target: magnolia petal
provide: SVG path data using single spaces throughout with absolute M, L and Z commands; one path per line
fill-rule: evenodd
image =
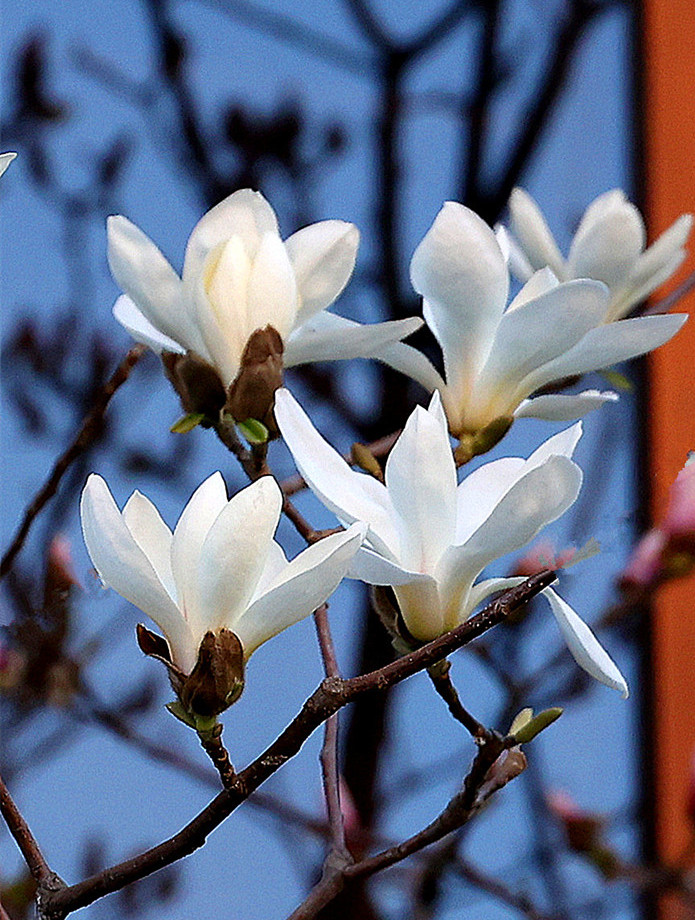
M 124 293 L 128 295 L 148 321 L 161 333 L 188 348 L 196 350 L 200 340 L 194 325 L 183 305 L 181 281 L 156 245 L 135 225 L 124 217 L 119 215 L 109 217 L 107 222 L 108 260 L 114 279 Z
M 185 257 L 183 273 L 184 280 L 192 279 L 200 273 L 208 253 L 218 245 L 234 235 L 239 235 L 243 240 L 249 258 L 254 259 L 262 234 L 267 233 L 278 234 L 277 220 L 273 210 L 261 193 L 248 189 L 242 189 L 229 196 L 205 214 L 193 229 L 188 242 Z
M 437 571 L 437 576 L 444 605 L 449 609 L 461 605 L 458 599 L 466 597 L 475 578 L 490 562 L 522 547 L 535 537 L 540 530 L 563 514 L 575 502 L 581 486 L 582 474 L 578 466 L 565 456 L 552 456 L 542 465 L 532 469 L 520 477 L 503 496 L 486 519 L 462 546 L 451 546 L 442 558 Z
M 250 602 L 251 604 L 260 597 L 284 570 L 288 564 L 285 554 L 281 546 L 273 539 L 270 543 L 267 558 L 254 592 Z
M 518 479 L 524 468 L 525 462 L 522 458 L 512 457 L 505 457 L 485 464 L 466 476 L 457 488 L 457 521 L 455 543 L 459 545 L 464 543 L 484 522 L 504 495 Z
M 136 490 L 127 501 L 122 513 L 122 517 L 135 541 L 145 554 L 153 567 L 159 579 L 173 600 L 177 600 L 176 587 L 172 572 L 171 555 L 172 532 L 162 519 L 157 509 L 149 499 Z
M 269 324 L 278 331 L 283 340 L 287 339 L 295 324 L 297 313 L 297 288 L 293 268 L 285 246 L 276 233 L 264 233 L 261 238 L 251 271 L 248 292 L 248 315 L 246 327 L 247 336 Z
M 198 590 L 198 564 L 205 539 L 214 522 L 227 503 L 226 487 L 221 474 L 217 471 L 199 486 L 184 509 L 174 531 L 172 545 L 172 568 L 177 587 L 178 596 L 194 634 L 202 636 L 205 630 L 205 617 L 200 605 Z
M 389 454 L 385 469 L 385 482 L 397 517 L 400 542 L 399 561 L 407 568 L 422 572 L 433 572 L 443 552 L 454 540 L 456 517 L 456 472 L 446 422 L 441 411 L 431 413 L 418 405 L 408 419 L 404 429 Z
M 633 276 L 629 275 L 624 285 L 615 292 L 606 319 L 606 323 L 619 320 L 631 312 L 634 306 L 643 302 L 662 284 L 674 274 L 687 256 L 687 252 L 683 247 L 675 253 L 671 260 L 664 264 L 652 274 L 648 278 L 643 284 L 636 286 L 631 281 Z
M 397 586 L 434 580 L 430 574 L 412 571 L 374 551 L 367 546 L 362 546 L 350 564 L 348 575 L 351 578 L 360 580 L 372 585 Z
M 300 325 L 312 316 L 331 305 L 344 289 L 354 269 L 359 241 L 359 231 L 354 224 L 339 220 L 326 220 L 308 226 L 291 235 L 284 243 L 293 266 L 299 295 L 299 306 L 296 323 Z
M 413 347 L 402 342 L 396 342 L 386 346 L 380 351 L 371 356 L 409 377 L 421 385 L 429 392 L 445 389 L 446 385 L 444 380 L 425 355 Z
M 144 612 L 162 629 L 169 643 L 175 663 L 188 672 L 194 665 L 197 652 L 191 632 L 183 616 L 157 575 L 153 566 L 132 535 L 121 515 L 104 480 L 93 473 L 88 479 L 82 495 L 80 508 L 83 534 L 88 553 L 103 582 Z
M 604 368 L 647 352 L 662 345 L 675 335 L 687 319 L 687 314 L 670 314 L 655 316 L 640 317 L 603 325 L 588 332 L 579 343 L 562 355 L 530 374 L 523 382 L 523 386 L 529 393 L 549 383 L 563 378 Z
M 428 642 L 440 636 L 451 627 L 445 623 L 438 584 L 433 577 L 426 576 L 421 579 L 397 586 L 393 589 L 396 596 L 401 614 L 408 630 L 414 638 L 423 642 Z
M 497 240 L 504 255 L 512 275 L 524 285 L 532 276 L 535 270 L 517 242 L 502 224 L 497 224 L 494 229 Z
M 560 283 L 550 268 L 546 267 L 535 272 L 531 275 L 508 307 L 505 314 L 506 315 L 522 306 L 528 302 L 541 296 L 558 287 Z
M 121 295 L 116 301 L 112 310 L 114 318 L 129 332 L 136 341 L 145 344 L 158 354 L 164 351 L 185 354 L 186 348 L 162 333 L 153 326 L 141 312 L 132 300 L 126 295 Z
M 475 384 L 471 398 L 473 404 L 492 403 L 491 417 L 511 414 L 518 401 L 515 397 L 519 383 L 540 367 L 564 354 L 582 339 L 592 329 L 600 324 L 608 308 L 609 294 L 603 283 L 580 279 L 562 284 L 504 314 L 499 324 L 491 352 Z
M 470 590 L 465 608 L 460 613 L 461 622 L 474 612 L 477 607 L 490 596 L 495 593 L 504 591 L 517 586 L 527 580 L 525 577 L 514 576 L 510 577 L 500 577 L 487 579 L 477 583 Z
M 215 309 L 206 289 L 206 277 L 214 266 L 217 253 L 213 252 L 209 258 L 209 263 L 204 271 L 200 273 L 192 287 L 190 293 L 195 305 L 196 318 L 205 347 L 205 351 L 210 357 L 210 361 L 217 369 L 223 382 L 227 385 L 231 384 L 238 372 L 243 350 L 243 332 L 241 326 L 230 322 L 230 315 Z M 247 314 L 244 306 L 244 319 Z
M 446 202 L 414 254 L 409 271 L 414 289 L 424 296 L 424 316 L 443 351 L 447 382 L 464 401 L 490 350 L 496 329 L 506 305 L 509 283 L 507 265 L 493 232 L 482 219 L 469 209 L 455 202 Z
M 386 487 L 371 476 L 353 471 L 337 451 L 333 449 L 317 431 L 302 408 L 285 388 L 276 391 L 275 416 L 281 433 L 293 457 L 299 471 L 321 502 L 342 521 L 348 523 L 363 521 L 369 525 L 369 541 L 378 551 L 393 557 L 398 550 L 398 536 L 392 519 L 393 512 Z
M 198 579 L 200 606 L 205 618 L 202 631 L 224 627 L 236 631 L 236 622 L 245 610 L 255 591 L 265 566 L 281 512 L 282 494 L 273 476 L 263 476 L 237 493 L 225 506 L 217 516 L 205 538 L 199 558 L 196 575 Z
M 514 418 L 536 418 L 551 421 L 568 421 L 580 418 L 592 411 L 599 408 L 609 402 L 615 402 L 619 401 L 619 395 L 613 391 L 601 391 L 594 389 L 590 389 L 575 395 L 557 394 L 549 394 L 524 400 L 514 412 Z
M 567 603 L 551 588 L 546 588 L 543 593 L 549 602 L 553 614 L 569 649 L 579 666 L 598 681 L 619 691 L 624 699 L 629 695 L 628 686 L 622 674 L 589 627 Z
M 510 228 L 513 236 L 519 241 L 521 248 L 533 269 L 537 270 L 548 266 L 559 280 L 565 280 L 567 276 L 564 260 L 550 231 L 543 215 L 535 200 L 521 188 L 514 188 L 509 198 Z
M 531 470 L 542 465 L 552 456 L 562 456 L 571 458 L 582 433 L 582 425 L 579 423 L 549 438 L 525 460 L 513 457 L 501 458 L 481 466 L 462 481 L 457 490 L 457 527 L 456 544 L 463 544 L 489 516 L 502 498 L 519 479 Z
M 378 360 L 385 360 L 382 356 L 386 348 L 411 334 L 422 326 L 423 322 L 420 316 L 374 324 L 361 324 L 333 313 L 323 311 L 317 314 L 294 331 L 287 343 L 284 355 L 284 366 L 290 366 L 317 361 L 342 360 L 357 358 L 374 358 Z
M 12 161 L 16 158 L 17 154 L 14 152 L 9 152 L 0 154 L 0 176 L 2 176 L 9 166 Z
M 597 218 L 588 209 L 572 242 L 568 259 L 568 270 L 572 278 L 591 278 L 603 281 L 610 287 L 615 287 L 624 281 L 630 269 L 644 248 L 645 242 L 645 229 L 641 214 L 635 206 L 626 201 L 617 201 Z
M 263 643 L 277 634 L 310 614 L 330 596 L 345 576 L 350 562 L 364 538 L 365 528 L 362 524 L 354 524 L 347 531 L 326 537 L 305 550 L 289 563 L 275 583 L 257 600 L 252 604 L 235 624 L 234 629 L 242 643 L 246 660 Z
M 251 323 L 249 316 L 248 299 L 252 262 L 247 254 L 242 237 L 235 233 L 226 241 L 211 251 L 205 261 L 201 279 L 207 302 L 212 310 L 216 323 L 227 347 L 240 357 L 249 334 Z M 198 301 L 202 310 L 205 306 L 205 299 Z M 204 336 L 208 328 L 204 327 Z

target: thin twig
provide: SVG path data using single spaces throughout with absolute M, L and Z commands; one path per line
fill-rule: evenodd
M 331 850 L 339 853 L 344 857 L 348 856 L 340 797 L 338 758 L 338 713 L 326 720 L 324 739 L 320 756 L 324 793 L 331 837 Z M 314 620 L 326 676 L 329 678 L 340 679 L 340 674 L 327 615 L 327 605 L 325 603 L 314 612 Z
M 57 886 L 64 888 L 64 884 L 51 869 L 44 857 L 28 825 L 13 800 L 1 776 L 0 777 L 0 811 L 10 832 L 16 843 L 32 876 L 40 888 L 49 888 L 53 889 Z
M 554 920 L 554 916 L 541 913 L 528 896 L 522 893 L 516 893 L 497 879 L 484 874 L 476 867 L 462 859 L 451 863 L 452 870 L 469 884 L 491 895 L 521 913 L 530 920 Z
M 266 780 L 297 753 L 313 731 L 337 711 L 365 693 L 393 686 L 471 642 L 504 620 L 532 597 L 555 580 L 555 572 L 543 572 L 506 592 L 458 628 L 423 647 L 373 672 L 349 679 L 326 678 L 305 703 L 300 712 L 270 746 L 238 776 L 232 787 L 219 793 L 212 802 L 178 833 L 140 855 L 108 868 L 88 879 L 57 892 L 50 891 L 43 894 L 45 917 L 61 917 L 162 868 L 193 852 L 204 844 L 208 835 L 216 828 Z M 382 854 L 374 858 L 389 866 L 395 858 Z M 369 862 L 363 873 L 370 868 L 377 872 L 377 863 Z
M 92 408 L 83 421 L 79 431 L 68 448 L 56 462 L 46 482 L 39 490 L 25 511 L 20 528 L 0 564 L 0 580 L 9 571 L 16 556 L 21 549 L 33 523 L 46 504 L 56 493 L 62 478 L 72 463 L 98 439 L 102 432 L 105 412 L 114 394 L 128 379 L 133 369 L 146 350 L 144 345 L 136 345 L 129 350 L 111 377 L 98 393 Z
M 428 669 L 428 675 L 436 691 L 446 703 L 452 716 L 461 723 L 477 742 L 482 742 L 487 735 L 487 731 L 481 722 L 480 722 L 465 709 L 451 680 L 450 674 L 451 664 L 447 661 Z

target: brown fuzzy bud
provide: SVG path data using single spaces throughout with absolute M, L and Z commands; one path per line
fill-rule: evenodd
M 201 414 L 206 417 L 201 423 L 205 428 L 215 423 L 226 401 L 225 387 L 216 369 L 202 358 L 191 351 L 183 355 L 163 351 L 162 360 L 166 375 L 179 396 L 184 412 L 193 415 Z
M 235 420 L 242 422 L 248 419 L 256 419 L 265 425 L 272 437 L 276 437 L 278 433 L 273 414 L 275 392 L 283 384 L 283 355 L 284 347 L 280 334 L 269 324 L 263 329 L 256 330 L 248 339 L 241 360 L 241 367 L 237 376 L 229 388 L 226 409 Z
M 212 717 L 224 711 L 240 696 L 244 686 L 244 659 L 242 645 L 237 636 L 229 630 L 222 628 L 216 632 L 208 631 L 203 638 L 199 649 L 197 662 L 192 671 L 184 681 L 180 694 L 181 703 L 188 712 L 204 717 Z

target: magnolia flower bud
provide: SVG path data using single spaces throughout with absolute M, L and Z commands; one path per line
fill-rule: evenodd
M 279 333 L 269 324 L 263 329 L 258 329 L 249 338 L 243 353 L 239 372 L 229 388 L 226 409 L 234 419 L 242 422 L 248 419 L 255 419 L 262 422 L 273 437 L 277 436 L 277 430 L 273 416 L 275 391 L 283 385 L 283 343 Z
M 193 352 L 188 352 L 184 355 L 164 351 L 162 355 L 162 361 L 167 377 L 180 398 L 183 409 L 187 414 L 205 416 L 200 424 L 205 428 L 217 420 L 226 400 L 226 394 L 224 386 L 217 371 L 213 366 Z

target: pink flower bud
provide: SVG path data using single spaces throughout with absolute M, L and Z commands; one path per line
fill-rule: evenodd
M 554 545 L 550 540 L 542 540 L 536 544 L 523 556 L 518 560 L 513 574 L 525 577 L 529 577 L 547 569 L 556 570 L 563 568 L 571 564 L 579 552 L 576 547 L 570 546 L 557 552 Z
M 662 527 L 669 537 L 688 537 L 695 540 L 695 461 L 695 456 L 691 456 L 670 488 L 669 502 L 665 518 Z
M 667 535 L 660 529 L 653 529 L 646 534 L 636 546 L 620 579 L 621 588 L 637 588 L 646 589 L 656 584 L 663 571 L 663 556 L 668 542 Z

